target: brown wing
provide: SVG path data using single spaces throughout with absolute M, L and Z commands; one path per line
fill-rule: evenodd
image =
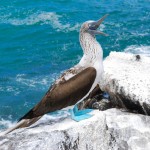
M 30 119 L 41 116 L 49 112 L 52 112 L 63 108 L 68 106 L 73 105 L 81 99 L 88 93 L 91 88 L 96 77 L 96 72 L 95 68 L 91 67 L 89 67 L 82 71 L 78 74 L 66 81 L 56 85 L 51 88 L 53 89 L 50 89 L 39 103 L 25 115 L 20 119 Z

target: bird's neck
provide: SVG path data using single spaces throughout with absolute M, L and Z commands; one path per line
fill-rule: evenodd
M 103 52 L 101 46 L 97 41 L 94 35 L 88 34 L 90 33 L 80 32 L 80 43 L 83 50 L 84 55 L 83 56 L 80 62 L 79 63 L 80 65 L 85 66 L 90 66 L 94 65 L 94 63 L 98 62 L 102 62 L 103 56 Z

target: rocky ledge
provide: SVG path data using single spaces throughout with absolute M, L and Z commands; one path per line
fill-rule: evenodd
M 105 91 L 109 93 L 110 97 L 112 103 L 120 108 L 124 108 L 129 110 L 132 112 L 148 115 L 150 115 L 150 57 L 124 53 L 122 52 L 111 52 L 109 56 L 105 59 L 104 64 L 105 71 L 104 78 L 100 84 L 103 91 Z
M 67 110 L 59 111 L 64 113 L 59 116 L 53 118 L 51 115 L 46 115 L 37 122 L 37 123 L 30 127 L 22 129 L 19 129 L 9 134 L 4 136 L 0 136 L 0 150 L 59 150 L 149 150 L 150 146 L 150 115 L 150 93 L 150 79 L 149 75 L 150 71 L 150 59 L 144 56 L 122 53 L 112 52 L 109 57 L 105 58 L 104 64 L 105 72 L 103 81 L 100 83 L 102 90 L 108 92 L 110 96 L 111 103 L 118 108 L 109 109 L 104 111 L 94 110 L 92 118 L 78 122 L 71 120 Z
M 104 111 L 99 111 L 97 110 L 93 111 L 94 116 L 92 118 L 79 122 L 79 123 L 72 120 L 67 116 L 63 118 L 55 120 L 55 121 L 50 118 L 50 116 L 46 115 L 42 118 L 42 120 L 35 125 L 29 128 L 21 129 L 16 130 L 16 131 L 5 136 L 0 136 L 0 150 L 60 150 L 149 150 L 150 144 L 150 117 L 143 115 L 139 115 L 126 112 L 122 110 L 118 110 L 114 108 L 115 109 L 111 109 Z

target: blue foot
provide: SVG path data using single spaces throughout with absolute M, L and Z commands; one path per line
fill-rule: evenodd
M 71 114 L 71 118 L 76 121 L 78 122 L 85 119 L 91 118 L 93 115 L 87 113 L 91 113 L 90 112 L 94 110 L 92 109 L 90 109 L 78 110 L 77 105 L 75 105 L 74 108 L 69 110 L 70 114 Z
M 103 96 L 104 98 L 109 99 L 109 94 L 105 92 L 104 91 Z

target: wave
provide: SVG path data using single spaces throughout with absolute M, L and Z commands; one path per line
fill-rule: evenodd
M 14 95 L 18 95 L 20 92 L 19 88 L 13 86 L 7 85 L 9 86 L 0 86 L 0 92 L 14 93 Z
M 100 28 L 101 31 L 104 31 L 105 27 L 104 23 L 103 25 L 102 23 L 99 28 Z
M 47 114 L 46 114 L 39 120 L 34 124 L 31 126 L 35 126 L 39 125 L 37 126 L 41 125 L 42 126 L 44 124 L 51 124 L 62 121 L 63 120 L 66 118 L 69 118 L 67 117 L 71 115 L 70 114 L 68 110 L 68 109 L 72 109 L 72 106 L 68 107 L 63 109 L 64 110 L 60 110 Z M 12 122 L 11 117 L 7 117 L 11 119 L 10 120 L 6 120 L 2 118 L 0 120 L 0 131 L 4 130 L 5 129 L 12 128 L 10 127 L 16 126 L 14 125 L 18 122 L 17 121 L 13 121 Z
M 62 16 L 57 14 L 54 12 L 37 12 L 39 13 L 35 13 L 23 19 L 13 18 L 9 18 L 12 16 L 10 15 L 0 16 L 0 21 L 1 19 L 0 23 L 9 24 L 16 26 L 26 25 L 30 25 L 41 24 L 41 25 L 46 24 L 50 25 L 59 32 L 60 31 L 66 32 L 71 31 L 78 31 L 80 26 L 79 22 L 74 25 L 73 26 L 68 23 L 66 24 L 61 23 L 60 19 Z
M 150 46 L 144 46 L 140 45 L 142 46 L 132 45 L 130 46 L 128 46 L 124 51 L 127 53 L 140 54 L 150 57 Z
M 56 79 L 58 76 L 58 74 L 56 73 L 52 73 L 54 74 L 44 76 L 28 77 L 28 75 L 24 74 L 20 74 L 16 75 L 16 77 L 12 79 L 12 81 L 11 85 L 3 85 L 1 86 L 0 84 L 0 92 L 5 93 L 12 93 L 14 95 L 19 95 L 22 91 L 24 87 L 27 90 L 43 90 L 43 91 L 47 90 L 50 86 Z
M 26 85 L 25 86 L 36 88 L 35 87 L 45 88 L 44 89 L 48 87 L 46 86 L 49 86 L 54 80 L 55 82 L 55 80 L 57 76 L 58 75 L 54 73 L 54 74 L 49 75 L 45 76 L 32 77 L 28 78 L 26 74 L 18 74 L 16 77 L 16 82 L 17 82 L 22 85 Z
M 51 124 L 62 121 L 63 120 L 66 118 L 68 118 L 70 115 L 69 111 L 67 110 L 73 107 L 71 106 L 66 108 L 65 109 L 56 111 L 48 114 L 45 114 L 41 119 L 36 122 L 33 126 L 40 125 L 42 126 L 44 124 Z
M 0 130 L 13 127 L 17 122 L 16 121 L 6 120 L 2 118 L 0 120 Z

